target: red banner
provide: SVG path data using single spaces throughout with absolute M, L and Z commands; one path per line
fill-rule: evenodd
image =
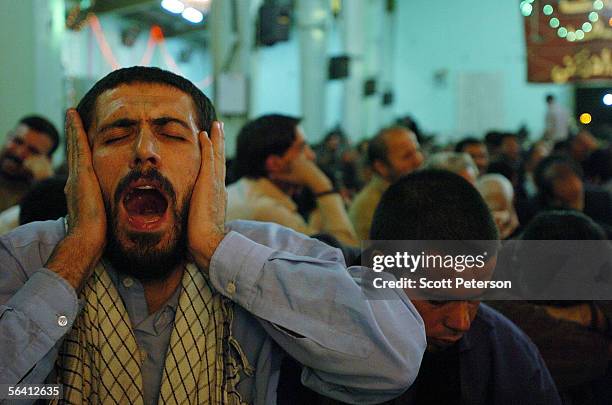
M 548 82 L 561 83 L 607 79 L 612 79 L 612 0 L 536 0 L 532 2 L 524 0 L 520 5 L 524 18 L 525 36 L 527 48 L 528 82 Z

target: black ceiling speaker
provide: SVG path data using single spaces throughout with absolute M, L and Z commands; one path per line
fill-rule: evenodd
M 257 44 L 265 46 L 270 46 L 279 42 L 288 41 L 290 36 L 291 20 L 291 7 L 288 5 L 280 5 L 275 2 L 265 2 L 260 8 L 257 29 Z
M 328 76 L 330 80 L 341 79 L 348 77 L 349 73 L 349 66 L 350 58 L 344 54 L 340 56 L 335 56 L 330 58 L 328 68 L 329 71 Z

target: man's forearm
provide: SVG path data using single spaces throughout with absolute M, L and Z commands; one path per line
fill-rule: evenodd
M 373 302 L 366 300 L 359 285 L 349 274 L 341 262 L 315 257 L 297 256 L 292 253 L 277 251 L 231 231 L 219 247 L 211 263 L 210 274 L 212 282 L 219 291 L 262 320 L 267 331 L 281 347 L 310 370 L 308 376 L 312 388 L 341 400 L 358 398 L 364 403 L 384 401 L 398 395 L 409 386 L 416 376 L 425 344 L 425 335 L 421 319 L 412 305 L 404 295 L 390 302 Z

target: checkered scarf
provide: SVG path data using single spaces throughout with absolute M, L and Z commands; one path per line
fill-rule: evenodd
M 64 387 L 64 396 L 59 402 L 74 404 L 95 403 L 144 405 L 141 369 L 143 359 L 138 347 L 129 317 L 117 290 L 103 266 L 99 264 L 83 289 L 80 296 L 85 301 L 85 306 L 65 340 L 59 354 L 56 366 L 58 380 Z M 240 368 L 232 353 L 237 351 L 247 374 L 252 372 L 239 346 L 230 333 L 233 314 L 231 303 L 214 292 L 208 281 L 193 264 L 188 264 L 182 280 L 182 290 L 164 367 L 159 398 L 159 403 L 190 404 L 242 404 L 241 398 L 235 388 L 238 382 Z

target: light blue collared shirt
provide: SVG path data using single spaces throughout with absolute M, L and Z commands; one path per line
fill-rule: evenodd
M 246 402 L 258 404 L 275 404 L 281 358 L 287 353 L 303 364 L 302 383 L 322 394 L 348 403 L 379 403 L 400 395 L 416 378 L 426 343 L 423 323 L 415 308 L 400 290 L 392 300 L 365 300 L 362 289 L 369 288 L 360 282 L 367 269 L 359 267 L 346 268 L 340 251 L 279 225 L 237 220 L 228 224 L 228 232 L 212 257 L 209 272 L 211 283 L 217 291 L 233 301 L 235 315 L 232 332 L 255 371 L 252 376 L 243 375 L 237 388 Z M 52 373 L 59 346 L 79 313 L 79 301 L 75 291 L 62 277 L 43 267 L 54 249 L 65 235 L 63 220 L 27 224 L 0 238 L 0 384 L 41 383 Z M 149 355 L 143 367 L 146 403 L 155 404 L 162 369 L 175 309 L 174 297 L 157 313 L 149 315 L 141 286 L 134 279 L 127 288 L 119 275 L 114 274 L 115 282 L 126 306 L 139 343 Z

